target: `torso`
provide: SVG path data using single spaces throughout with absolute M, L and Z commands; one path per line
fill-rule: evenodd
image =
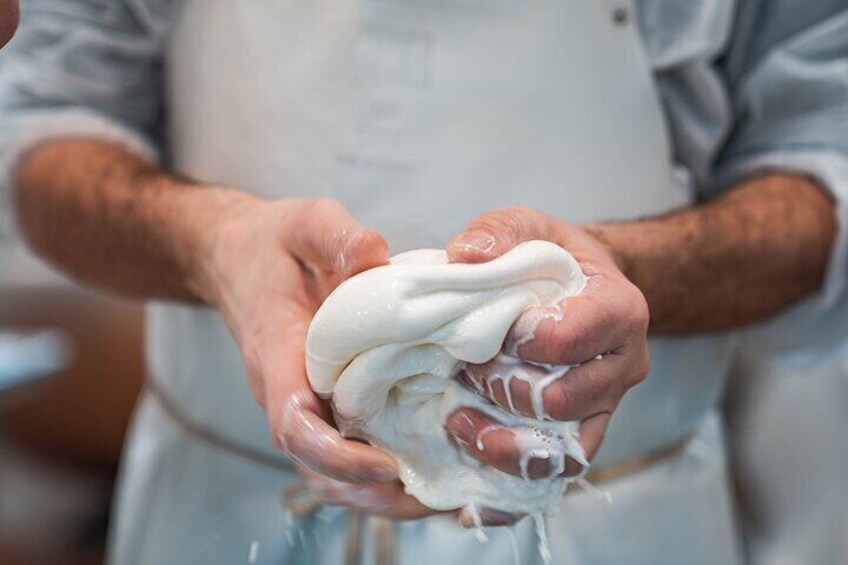
M 168 53 L 170 142 L 175 169 L 203 181 L 227 184 L 273 197 L 332 196 L 341 199 L 362 222 L 383 231 L 395 252 L 420 247 L 440 247 L 477 213 L 511 204 L 525 204 L 570 221 L 632 218 L 676 208 L 690 201 L 689 190 L 674 181 L 669 141 L 648 64 L 632 22 L 614 23 L 611 2 L 592 0 L 575 1 L 459 0 L 402 2 L 398 0 L 249 2 L 188 1 Z M 241 418 L 216 424 L 239 440 L 268 450 L 263 416 L 248 394 L 236 349 L 218 316 L 209 311 L 176 306 L 155 306 L 152 318 L 153 371 L 197 418 L 211 421 L 223 398 Z M 617 414 L 600 460 L 619 460 L 676 440 L 690 431 L 713 406 L 721 388 L 727 350 L 724 340 L 694 339 L 652 342 L 654 369 L 647 383 L 628 396 Z M 199 387 L 196 383 L 212 374 L 219 386 Z

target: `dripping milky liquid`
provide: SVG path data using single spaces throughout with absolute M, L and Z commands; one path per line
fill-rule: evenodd
M 284 514 L 284 523 L 285 527 L 284 534 L 287 542 L 290 547 L 293 547 L 295 543 L 292 532 L 294 525 L 294 517 L 291 511 L 286 506 Z
M 302 547 L 306 547 L 307 544 L 303 528 L 302 527 L 298 527 L 298 534 L 300 542 Z
M 511 385 L 514 378 L 521 378 L 516 374 L 509 374 L 503 375 L 500 373 L 493 373 L 487 380 L 489 397 L 494 399 L 493 385 L 495 381 L 500 381 L 503 388 L 510 414 L 511 413 L 516 413 L 512 393 Z
M 499 381 L 502 387 L 509 413 L 517 414 L 513 396 L 513 380 L 525 383 L 530 387 L 530 399 L 534 418 L 545 420 L 552 420 L 544 406 L 544 393 L 549 386 L 561 378 L 575 366 L 569 365 L 552 365 L 526 362 L 504 354 L 499 354 L 494 361 L 505 366 L 500 372 L 496 372 L 484 378 L 479 378 L 472 376 L 471 380 L 476 391 L 492 399 L 496 397 L 494 384 Z M 544 370 L 548 373 L 542 376 L 529 372 L 525 365 L 529 365 Z
M 466 508 L 467 511 L 474 527 L 474 532 L 477 539 L 480 543 L 485 543 L 488 541 L 488 537 L 484 531 L 481 516 L 475 504 L 469 504 Z
M 513 559 L 514 565 L 520 565 L 520 556 L 516 536 L 514 530 L 514 526 L 509 526 L 503 529 L 505 529 L 509 538 L 512 550 L 513 555 Z
M 566 374 L 570 370 L 571 366 L 564 366 L 546 376 L 532 384 L 532 404 L 535 417 L 545 420 L 551 419 L 544 407 L 543 398 L 545 389 Z
M 594 485 L 585 478 L 579 478 L 576 482 L 581 488 L 585 492 L 589 495 L 594 497 L 608 504 L 612 504 L 613 501 L 611 493 L 605 490 L 599 488 Z
M 552 420 L 544 406 L 545 390 L 575 366 L 559 366 L 532 364 L 548 372 L 542 376 L 531 373 L 519 359 L 502 354 L 496 359 L 507 366 L 485 379 L 472 379 L 476 390 L 494 399 L 495 382 L 500 380 L 509 412 L 515 414 L 512 383 L 516 380 L 529 384 L 531 408 L 536 419 Z M 530 480 L 529 467 L 531 459 L 547 460 L 549 464 L 548 480 L 560 476 L 565 470 L 566 455 L 570 453 L 587 468 L 588 463 L 581 453 L 574 453 L 576 438 L 567 438 L 550 430 L 531 427 L 512 429 L 513 437 L 520 454 L 520 475 L 525 480 Z M 546 517 L 540 513 L 532 516 L 539 555 L 545 565 L 550 565 L 553 561 L 546 526 Z M 484 437 L 496 429 L 503 429 L 503 425 L 489 425 L 480 430 L 475 440 L 477 450 L 484 451 Z M 485 539 L 479 514 L 475 508 L 468 508 L 479 539 Z M 519 555 L 514 533 L 510 531 L 514 560 L 518 563 Z M 560 493 L 565 494 L 566 487 L 571 481 L 565 480 Z M 599 360 L 603 357 L 599 355 L 594 359 Z
M 538 543 L 538 550 L 544 564 L 547 565 L 551 565 L 553 561 L 548 539 L 546 525 L 546 518 L 541 514 L 537 514 L 532 516 L 534 523 L 534 527 Z
M 573 450 L 569 449 L 571 442 L 566 438 L 550 430 L 535 428 L 522 428 L 513 430 L 513 435 L 516 446 L 520 454 L 519 464 L 522 478 L 526 480 L 531 480 L 529 473 L 530 462 L 534 459 L 548 461 L 549 467 L 546 479 L 554 479 L 560 476 L 565 470 L 565 457 Z
M 481 506 L 504 501 L 504 505 L 538 517 L 557 506 L 561 480 L 540 480 L 534 486 L 519 478 L 502 476 L 487 468 L 460 447 L 436 441 L 420 443 L 425 449 L 417 449 L 416 437 L 443 439 L 431 433 L 421 434 L 419 428 L 429 431 L 464 398 L 489 416 L 502 421 L 502 427 L 524 426 L 529 431 L 523 475 L 526 480 L 531 455 L 546 460 L 552 473 L 563 466 L 565 449 L 575 449 L 577 423 L 541 421 L 549 419 L 541 401 L 547 384 L 536 382 L 550 376 L 551 368 L 520 367 L 529 384 L 523 397 L 513 398 L 511 386 L 504 386 L 508 396 L 502 404 L 514 412 L 515 402 L 532 417 L 535 405 L 536 419 L 515 416 L 501 419 L 492 404 L 459 390 L 454 382 L 445 390 L 427 392 L 427 402 L 443 411 L 420 420 L 404 418 L 407 405 L 392 402 L 374 418 L 370 406 L 356 400 L 373 385 L 371 376 L 378 374 L 401 378 L 424 361 L 438 365 L 441 376 L 454 370 L 450 360 L 463 363 L 479 357 L 479 345 L 494 354 L 502 345 L 504 330 L 514 324 L 519 331 L 534 325 L 531 331 L 510 332 L 521 338 L 512 342 L 516 350 L 534 338 L 535 328 L 543 319 L 562 320 L 562 308 L 547 305 L 581 293 L 586 280 L 574 258 L 557 245 L 546 242 L 529 242 L 516 247 L 506 258 L 475 266 L 462 265 L 463 272 L 450 272 L 461 267 L 430 263 L 431 251 L 420 254 L 420 272 L 409 254 L 403 264 L 370 271 L 343 284 L 322 306 L 312 323 L 307 340 L 307 362 L 310 381 L 317 393 L 344 409 L 341 423 L 373 444 L 383 443 L 410 462 L 408 474 L 419 473 L 405 486 L 423 502 L 433 498 L 436 504 L 453 508 L 476 502 L 467 515 L 478 527 L 477 537 L 485 537 L 480 514 Z M 535 294 L 535 305 L 516 320 L 503 309 L 456 297 L 468 297 L 491 289 L 494 298 L 507 297 L 507 291 L 516 298 Z M 409 347 L 409 355 L 384 357 L 376 352 L 391 353 L 398 346 L 393 339 L 383 340 L 384 329 L 396 324 L 406 338 L 401 345 Z M 480 490 L 455 488 L 455 481 L 445 485 L 438 481 L 459 470 L 487 488 Z M 391 313 L 408 310 L 421 313 L 421 317 L 398 317 Z M 482 378 L 477 391 L 483 392 L 492 381 Z M 424 300 L 438 307 L 419 308 L 415 305 Z M 553 435 L 539 433 L 531 428 L 552 429 Z M 465 343 L 468 336 L 479 336 L 479 343 Z M 429 457 L 431 447 L 435 455 L 444 455 L 443 461 Z M 483 445 L 483 438 L 476 437 L 468 443 Z M 340 347 L 362 341 L 363 346 Z M 432 473 L 425 463 L 434 462 Z M 335 389 L 341 380 L 348 384 Z M 547 545 L 547 536 L 539 545 Z

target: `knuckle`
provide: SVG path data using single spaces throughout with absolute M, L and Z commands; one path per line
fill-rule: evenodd
M 650 362 L 649 357 L 647 353 L 641 357 L 641 363 L 637 372 L 638 382 L 641 382 L 647 378 L 649 374 L 650 370 Z
M 628 302 L 629 308 L 628 307 L 627 323 L 628 329 L 633 332 L 646 333 L 649 321 L 649 312 L 647 302 L 643 294 L 634 286 L 632 289 Z
M 645 380 L 649 374 L 650 366 L 648 355 L 644 353 L 637 358 L 630 372 L 629 387 L 637 385 Z
M 630 308 L 626 305 L 623 307 L 610 300 L 605 301 L 600 301 L 595 311 L 595 315 L 591 322 L 591 326 L 599 333 L 609 331 L 622 325 L 629 326 L 631 313 Z
M 610 398 L 603 402 L 600 407 L 603 412 L 609 413 L 613 413 L 616 409 L 623 394 L 623 391 L 620 396 Z
M 608 328 L 616 328 L 617 332 L 621 339 L 628 341 L 637 340 L 643 340 L 647 338 L 648 322 L 647 306 L 641 294 L 634 294 L 628 293 L 622 300 L 609 308 L 607 318 L 610 324 Z

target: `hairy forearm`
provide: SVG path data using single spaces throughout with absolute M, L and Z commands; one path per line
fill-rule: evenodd
M 645 294 L 651 313 L 651 329 L 654 333 L 708 331 L 748 324 L 775 313 L 817 289 L 822 283 L 835 229 L 832 201 L 825 191 L 810 180 L 790 175 L 772 174 L 744 182 L 713 201 L 661 217 L 631 222 L 587 226 L 612 252 L 622 270 Z M 18 222 L 33 248 L 51 263 L 82 281 L 135 296 L 207 300 L 204 259 L 212 254 L 215 243 L 214 228 L 222 217 L 240 207 L 256 204 L 254 198 L 240 192 L 195 184 L 177 178 L 112 143 L 69 138 L 39 146 L 20 166 L 16 187 Z
M 651 313 L 651 331 L 656 333 L 711 331 L 749 324 L 776 313 L 819 288 L 822 284 L 835 231 L 833 203 L 828 194 L 811 180 L 787 174 L 770 174 L 745 181 L 723 195 L 707 203 L 657 218 L 625 223 L 589 226 L 589 230 L 610 248 L 624 272 L 645 294 Z
M 186 182 L 165 173 L 152 164 L 110 142 L 76 139 L 67 139 L 44 144 L 35 149 L 21 165 L 15 186 L 18 222 L 26 238 L 37 253 L 66 273 L 84 282 L 122 293 L 144 297 L 160 297 L 193 300 L 205 300 L 201 282 L 201 263 L 213 242 L 209 232 L 217 217 L 246 194 Z

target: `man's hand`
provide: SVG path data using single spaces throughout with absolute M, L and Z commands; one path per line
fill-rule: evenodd
M 329 407 L 311 392 L 305 373 L 304 345 L 308 325 L 321 300 L 343 279 L 387 261 L 386 243 L 380 234 L 362 228 L 339 202 L 328 200 L 263 200 L 239 191 L 194 183 L 173 176 L 114 143 L 84 139 L 63 139 L 42 144 L 21 165 L 15 189 L 19 224 L 35 251 L 79 280 L 126 295 L 206 302 L 221 310 L 242 351 L 254 396 L 266 410 L 275 443 L 295 459 L 321 502 L 401 519 L 422 517 L 434 512 L 403 492 L 392 457 L 363 443 L 344 439 L 333 426 Z
M 222 312 L 243 354 L 253 395 L 265 410 L 276 446 L 295 461 L 302 475 L 306 477 L 313 495 L 325 504 L 342 505 L 361 512 L 379 514 L 398 519 L 420 518 L 434 512 L 403 492 L 392 456 L 361 442 L 346 439 L 333 427 L 331 409 L 311 391 L 306 377 L 304 346 L 309 322 L 324 299 L 342 280 L 388 261 L 386 240 L 378 233 L 361 227 L 341 204 L 329 199 L 262 201 L 245 195 L 221 218 L 210 234 L 209 261 L 199 285 L 201 294 Z
M 377 234 L 363 230 L 334 204 L 299 201 L 266 203 L 234 191 L 194 184 L 173 176 L 112 142 L 65 138 L 39 145 L 19 166 L 14 188 L 18 225 L 35 251 L 67 274 L 89 284 L 131 296 L 213 302 L 221 307 L 243 349 L 257 398 L 266 406 L 279 442 L 315 467 L 345 476 L 389 477 L 392 463 L 386 453 L 342 440 L 329 423 L 329 413 L 307 387 L 303 365 L 303 335 L 318 298 L 344 277 L 385 261 L 385 245 Z M 775 313 L 816 290 L 822 284 L 835 232 L 834 201 L 817 183 L 802 177 L 776 173 L 746 180 L 713 201 L 656 218 L 588 227 L 583 230 L 530 210 L 517 208 L 482 216 L 450 244 L 449 255 L 453 261 L 486 261 L 526 239 L 549 239 L 572 251 L 591 280 L 585 293 L 562 304 L 562 321 L 558 310 L 537 311 L 538 328 L 529 336 L 534 316 L 529 313 L 516 323 L 507 345 L 525 359 L 583 364 L 546 391 L 544 412 L 558 418 L 583 418 L 582 442 L 590 456 L 598 448 L 610 414 L 624 390 L 645 374 L 647 359 L 644 340 L 645 303 L 628 278 L 645 294 L 652 314 L 651 331 L 679 333 L 723 329 L 757 321 Z M 344 462 L 362 457 L 370 463 L 346 466 L 320 457 L 320 445 L 305 438 L 279 436 L 285 415 L 305 429 L 313 425 L 330 448 L 342 445 Z M 515 471 L 515 451 L 511 433 L 499 431 L 485 434 L 485 457 L 494 465 Z M 465 418 L 451 418 L 456 437 L 474 437 L 483 422 L 470 413 L 471 429 L 464 429 Z M 515 410 L 528 412 L 527 393 L 517 381 L 512 389 Z M 312 208 L 330 205 L 344 222 L 331 225 L 322 223 L 325 210 Z M 546 475 L 546 462 L 530 464 L 530 475 Z M 491 366 L 471 370 L 482 380 Z M 614 261 L 599 240 L 614 250 Z M 495 384 L 495 402 L 504 402 Z M 347 234 L 335 230 L 346 226 L 354 232 Z
M 622 273 L 608 250 L 597 240 L 582 229 L 525 207 L 513 207 L 481 215 L 449 243 L 447 250 L 451 262 L 477 263 L 492 260 L 526 240 L 546 240 L 558 244 L 574 256 L 588 278 L 587 286 L 578 296 L 567 298 L 555 306 L 531 308 L 525 311 L 512 327 L 505 342 L 504 351 L 529 362 L 523 366 L 507 366 L 495 361 L 467 368 L 462 377 L 466 384 L 506 410 L 529 417 L 581 422 L 580 442 L 590 460 L 601 444 L 611 416 L 625 392 L 645 378 L 648 371 L 647 333 L 649 318 L 647 304 L 641 292 Z M 448 432 L 473 456 L 505 472 L 520 475 L 520 454 L 511 428 L 498 427 L 498 422 L 471 408 L 462 408 L 452 413 L 447 424 Z M 547 386 L 542 393 L 542 413 L 537 413 L 528 381 L 544 378 L 550 371 L 538 364 L 576 366 Z M 543 459 L 530 461 L 528 472 L 532 478 L 549 476 L 558 463 Z M 581 470 L 581 465 L 567 457 L 564 475 L 577 475 Z M 503 380 L 504 371 L 522 371 L 526 378 Z M 510 391 L 504 389 L 504 382 L 510 382 Z

